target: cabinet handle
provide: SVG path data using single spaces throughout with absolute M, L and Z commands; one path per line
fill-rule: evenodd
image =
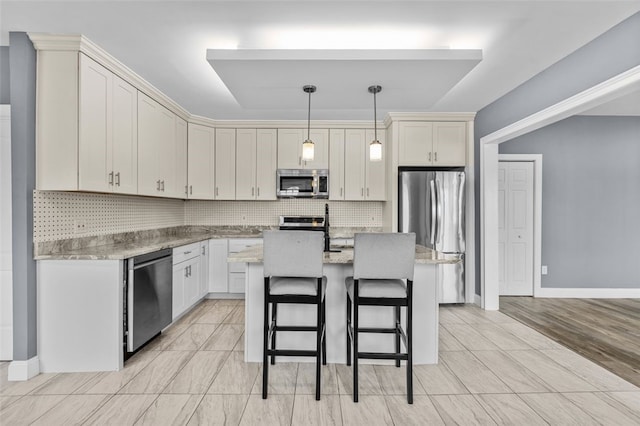
M 257 195 L 259 198 L 260 194 L 260 189 L 261 188 L 257 187 Z
M 189 274 L 189 270 L 188 272 L 189 267 L 187 266 L 185 269 L 185 278 L 188 278 Z
M 108 180 L 108 184 L 111 185 L 113 185 L 113 182 L 114 174 L 112 170 L 108 175 L 109 176 Z
M 115 184 L 118 186 L 120 186 L 120 172 L 117 172 L 115 175 Z
M 157 191 L 160 191 L 160 182 L 162 181 L 158 180 L 157 181 Z
M 191 253 L 191 251 L 186 251 L 182 253 L 185 255 L 187 255 Z
M 189 186 L 185 185 L 185 190 L 184 192 L 187 196 L 188 194 L 188 187 Z
M 161 191 L 164 192 L 165 190 L 165 182 L 163 179 L 161 182 Z
M 206 253 L 205 246 L 204 246 L 200 249 L 202 249 L 202 255 L 205 255 Z
M 343 195 L 343 189 L 341 186 L 340 191 L 340 197 L 344 196 Z
M 254 187 L 252 187 L 252 197 L 255 195 L 254 191 L 255 191 Z
M 434 162 L 435 162 L 439 161 L 437 159 L 437 152 L 435 152 L 434 155 Z
M 215 190 L 215 196 L 218 196 L 218 187 L 216 187 Z
M 361 196 L 364 196 L 364 188 L 361 188 Z
M 191 196 L 193 192 L 192 189 L 192 185 L 189 185 L 189 193 Z
M 302 165 L 301 155 L 300 157 L 299 155 L 299 165 Z
M 368 187 L 366 193 L 367 191 L 367 197 L 369 197 L 369 189 Z
M 428 161 L 431 162 L 432 153 L 430 151 L 428 154 Z

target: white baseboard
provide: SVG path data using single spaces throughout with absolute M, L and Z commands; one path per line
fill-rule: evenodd
M 12 361 L 8 369 L 8 381 L 25 381 L 39 374 L 40 374 L 40 365 L 38 356 L 37 356 L 25 361 Z
M 640 298 L 640 288 L 614 288 L 610 289 L 600 288 L 541 288 L 536 292 L 535 297 L 546 298 L 628 298 Z

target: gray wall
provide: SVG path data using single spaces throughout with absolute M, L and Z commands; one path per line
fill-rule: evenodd
M 640 117 L 611 117 L 575 116 L 499 145 L 500 154 L 517 154 L 530 153 L 543 154 L 542 215 L 542 265 L 548 265 L 548 275 L 542 277 L 542 287 L 571 288 L 640 288 L 640 270 L 638 266 L 640 248 Z
M 33 257 L 33 191 L 35 187 L 35 148 L 36 96 L 36 52 L 27 34 L 22 32 L 10 32 L 10 101 L 11 107 L 12 219 L 13 321 L 13 340 L 14 360 L 27 360 L 37 355 L 36 292 L 36 266 Z
M 9 77 L 9 46 L 0 46 L 0 104 L 9 104 L 9 100 L 10 92 L 9 88 L 10 84 Z
M 475 121 L 475 164 L 480 164 L 480 154 L 479 142 L 480 138 L 520 119 L 582 91 L 640 64 L 640 13 L 637 13 L 576 51 L 478 112 Z M 482 267 L 480 260 L 481 247 L 480 232 L 481 228 L 480 217 L 480 205 L 479 201 L 475 204 L 476 222 L 476 294 L 480 294 Z M 477 166 L 475 178 L 475 198 L 480 201 L 480 171 Z

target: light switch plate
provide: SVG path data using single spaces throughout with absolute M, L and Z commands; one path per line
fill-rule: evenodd
M 542 265 L 541 268 L 541 274 L 543 275 L 547 275 L 548 271 L 547 265 Z

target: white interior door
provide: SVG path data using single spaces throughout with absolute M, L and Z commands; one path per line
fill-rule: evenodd
M 0 105 L 0 360 L 12 360 L 13 358 L 12 297 L 12 243 L 11 210 L 12 206 L 11 193 L 11 164 L 10 109 L 9 105 Z
M 534 186 L 534 167 L 533 162 L 510 162 L 500 161 L 498 175 L 499 227 L 499 254 L 500 262 L 499 277 L 500 295 L 510 295 L 533 296 L 533 252 Z

